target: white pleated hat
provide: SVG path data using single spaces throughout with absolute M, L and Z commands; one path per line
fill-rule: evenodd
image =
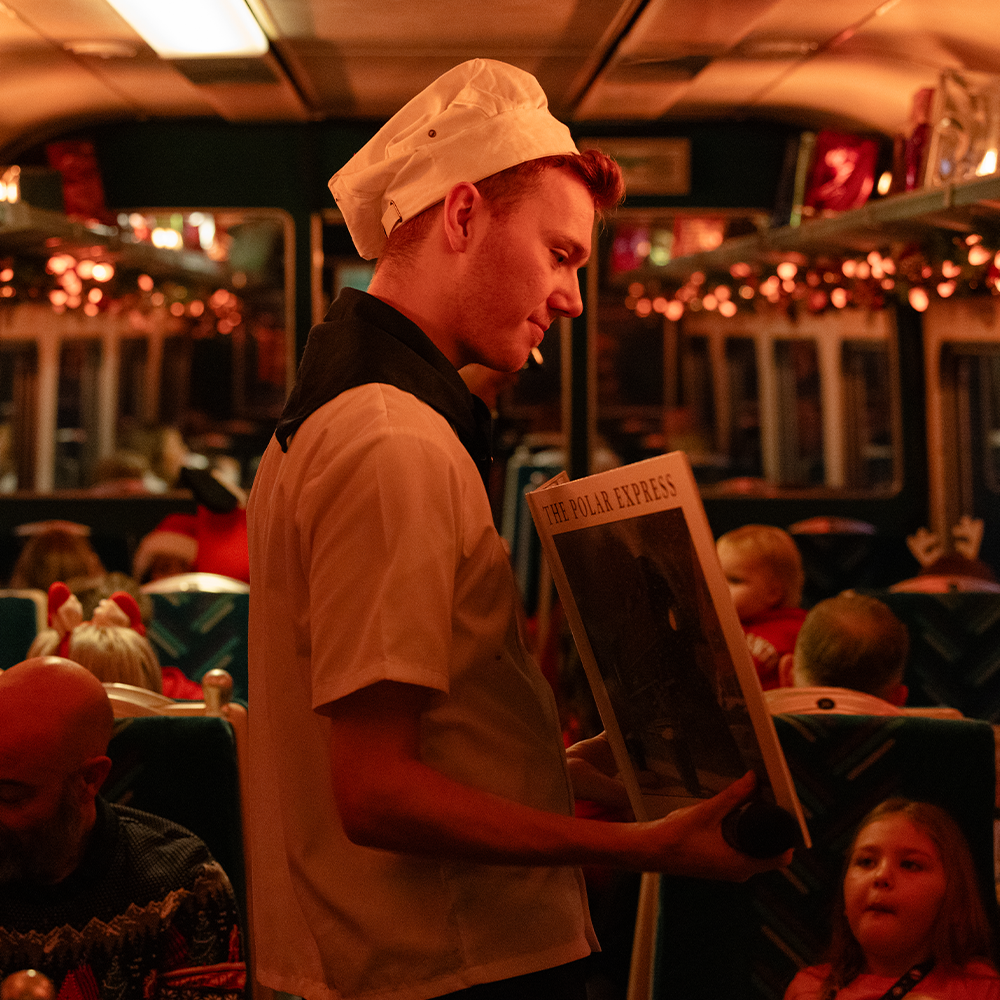
M 378 257 L 392 228 L 442 200 L 452 187 L 461 181 L 475 182 L 523 162 L 546 156 L 578 152 L 568 128 L 551 114 L 544 91 L 532 75 L 504 62 L 477 58 L 451 69 L 406 104 L 328 183 L 347 224 L 357 250 L 365 260 Z

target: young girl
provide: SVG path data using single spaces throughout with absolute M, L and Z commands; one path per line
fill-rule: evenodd
M 785 994 L 785 1000 L 880 1000 L 908 995 L 913 1000 L 1000 1000 L 1000 978 L 991 961 L 992 937 L 969 848 L 957 823 L 939 806 L 893 797 L 874 809 L 861 823 L 850 850 L 841 892 L 835 912 L 829 963 L 800 970 Z
M 57 581 L 48 589 L 48 628 L 39 632 L 28 651 L 28 657 L 51 655 L 64 656 L 79 663 L 104 682 L 118 682 L 144 688 L 176 699 L 201 700 L 203 693 L 200 684 L 190 680 L 176 667 L 161 667 L 154 649 L 146 637 L 138 604 L 130 593 L 119 591 L 100 601 L 93 611 L 91 620 L 84 621 L 81 603 L 63 582 Z

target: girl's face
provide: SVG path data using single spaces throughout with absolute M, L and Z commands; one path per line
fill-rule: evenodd
M 781 587 L 767 566 L 757 555 L 738 550 L 728 543 L 724 542 L 716 547 L 719 558 L 738 616 L 743 623 L 780 604 L 782 594 Z
M 929 956 L 931 933 L 945 894 L 947 880 L 941 857 L 933 840 L 902 814 L 890 814 L 871 823 L 859 833 L 852 852 L 844 884 L 845 911 L 850 928 L 865 954 L 867 971 L 897 977 Z

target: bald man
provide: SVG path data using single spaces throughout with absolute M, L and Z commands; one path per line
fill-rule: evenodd
M 80 665 L 56 656 L 25 660 L 0 674 L 0 977 L 27 967 L 41 971 L 55 983 L 59 996 L 158 996 L 187 989 L 212 1000 L 244 996 L 245 980 L 237 907 L 229 880 L 199 839 L 174 823 L 103 800 L 99 793 L 112 765 L 107 751 L 113 728 L 113 712 L 101 682 Z

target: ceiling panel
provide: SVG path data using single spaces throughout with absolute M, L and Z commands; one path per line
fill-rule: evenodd
M 892 133 L 906 129 L 914 91 L 935 84 L 943 68 L 1000 75 L 1000 20 L 982 0 L 745 0 L 422 0 L 247 0 L 271 35 L 273 52 L 247 74 L 222 68 L 196 74 L 159 59 L 104 0 L 0 0 L 0 163 L 16 149 L 79 124 L 124 117 L 215 116 L 237 121 L 388 117 L 441 72 L 475 55 L 503 59 L 536 73 L 557 115 L 573 121 L 760 117 L 816 128 L 827 124 Z

